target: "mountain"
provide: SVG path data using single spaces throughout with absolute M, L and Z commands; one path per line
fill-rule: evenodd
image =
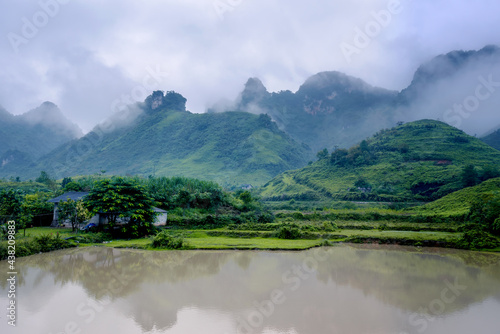
M 325 148 L 342 147 L 348 147 L 373 133 L 375 122 L 382 128 L 395 124 L 394 115 L 389 113 L 391 103 L 397 97 L 397 92 L 374 87 L 359 79 L 348 76 L 339 72 L 322 72 L 311 77 L 301 86 L 297 92 L 283 91 L 276 93 L 269 93 L 258 77 L 249 79 L 234 105 L 226 108 L 260 114 L 265 113 L 272 117 L 279 127 L 297 141 L 305 143 L 315 151 Z
M 7 169 L 14 170 L 21 166 L 25 166 L 45 154 L 51 151 L 57 147 L 69 141 L 82 136 L 82 132 L 80 128 L 68 120 L 62 113 L 57 106 L 50 102 L 44 102 L 41 106 L 26 113 L 21 115 L 15 116 L 0 107 L 0 173 Z
M 400 103 L 410 103 L 420 98 L 428 92 L 425 91 L 435 89 L 435 86 L 442 81 L 446 81 L 448 85 L 457 84 L 453 82 L 461 72 L 469 67 L 498 66 L 500 63 L 500 46 L 489 45 L 477 51 L 453 51 L 446 54 L 437 56 L 419 67 L 414 75 L 411 83 L 406 89 L 402 90 L 398 97 Z M 487 70 L 485 73 L 489 74 Z
M 480 139 L 484 142 L 494 148 L 498 150 L 500 150 L 500 128 L 492 133 Z
M 340 149 L 330 154 L 326 152 L 319 156 L 319 161 L 299 170 L 285 172 L 264 185 L 260 191 L 262 197 L 272 200 L 332 198 L 342 200 L 408 201 L 413 200 L 431 201 L 463 188 L 462 175 L 465 166 L 472 164 L 480 176 L 484 176 L 500 166 L 500 152 L 461 131 L 442 122 L 430 120 L 422 120 L 401 125 L 391 129 L 382 131 L 348 150 Z
M 185 109 L 186 98 L 174 92 L 163 93 L 157 90 L 144 102 L 131 107 L 134 120 L 116 125 L 119 115 L 113 117 L 111 122 L 99 126 L 79 140 L 75 140 L 60 147 L 38 161 L 37 174 L 41 170 L 45 170 L 59 178 L 74 175 L 99 173 L 104 170 L 110 174 L 125 174 L 183 176 L 214 180 L 222 184 L 237 186 L 243 184 L 261 185 L 281 172 L 305 166 L 312 154 L 309 148 L 296 142 L 283 132 L 265 115 L 257 115 L 241 112 L 229 112 L 213 114 L 193 114 Z
M 500 48 L 495 46 L 487 46 L 477 51 L 454 51 L 434 58 L 423 64 L 417 69 L 409 86 L 400 92 L 374 87 L 359 79 L 337 72 L 321 72 L 307 79 L 297 92 L 285 91 L 270 93 L 258 78 L 250 78 L 245 85 L 244 89 L 233 103 L 221 103 L 208 111 L 240 110 L 258 114 L 263 113 L 270 115 L 280 128 L 297 141 L 307 144 L 316 152 L 324 148 L 331 150 L 337 147 L 347 148 L 374 134 L 381 129 L 394 126 L 401 121 L 407 122 L 423 119 L 433 119 L 440 120 L 465 131 L 471 135 L 488 132 L 490 124 L 500 124 L 500 115 L 497 110 L 500 103 L 500 94 L 495 94 L 500 80 Z

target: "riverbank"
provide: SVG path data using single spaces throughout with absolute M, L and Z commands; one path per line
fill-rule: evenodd
M 167 231 L 171 234 L 184 240 L 182 249 L 201 250 L 295 250 L 299 251 L 321 246 L 328 246 L 341 243 L 376 244 L 389 244 L 409 246 L 457 248 L 463 233 L 455 232 L 425 231 L 405 231 L 372 229 L 368 230 L 358 229 L 336 229 L 332 231 L 309 231 L 298 236 L 294 239 L 285 239 L 277 237 L 275 231 L 250 230 L 233 230 L 225 228 L 217 229 L 199 229 L 195 230 L 181 229 L 172 229 Z M 84 233 L 80 232 L 76 233 L 64 228 L 31 228 L 26 230 L 26 237 L 21 230 L 17 235 L 16 257 L 20 257 L 64 248 L 96 246 L 118 248 L 129 248 L 151 250 L 164 250 L 163 248 L 152 248 L 152 237 L 148 238 L 124 240 L 111 240 L 100 234 Z M 8 254 L 6 245 L 3 241 L 0 245 L 0 259 L 6 259 Z M 479 249 L 483 251 L 500 252 L 500 247 L 493 249 Z

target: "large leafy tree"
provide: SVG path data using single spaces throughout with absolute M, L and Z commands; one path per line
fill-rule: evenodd
M 94 214 L 103 214 L 107 216 L 110 227 L 113 228 L 117 223 L 119 219 L 127 222 L 121 231 L 131 236 L 139 237 L 153 233 L 155 229 L 153 224 L 156 214 L 153 208 L 154 203 L 143 186 L 136 181 L 119 177 L 109 179 L 97 180 L 88 196 L 85 197 L 84 202 L 87 209 Z
M 0 222 L 3 223 L 10 219 L 16 219 L 20 216 L 22 212 L 23 194 L 19 191 L 14 190 L 10 189 L 8 190 L 2 190 L 0 193 Z

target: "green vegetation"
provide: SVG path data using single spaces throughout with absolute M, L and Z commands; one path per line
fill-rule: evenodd
M 349 201 L 377 201 L 388 202 L 433 201 L 464 187 L 494 176 L 500 164 L 500 153 L 473 137 L 469 136 L 457 129 L 437 121 L 423 120 L 402 125 L 389 130 L 384 130 L 348 150 L 339 149 L 331 153 L 330 159 L 322 159 L 304 168 L 294 171 L 289 171 L 281 174 L 263 186 L 259 193 L 264 199 L 279 201 L 294 199 L 299 200 L 314 200 L 331 199 Z
M 53 234 L 43 233 L 45 234 L 38 234 L 34 236 L 23 237 L 20 235 L 16 236 L 15 251 L 15 256 L 18 257 L 28 256 L 42 252 L 48 252 L 61 249 L 76 247 L 76 244 L 70 241 L 63 239 L 61 235 L 59 232 Z M 8 259 L 9 251 L 7 241 L 0 241 L 0 260 Z
M 185 98 L 174 92 L 169 92 L 164 96 L 162 92 L 156 92 L 143 103 L 136 106 L 143 112 L 130 124 L 113 127 L 113 131 L 105 131 L 98 128 L 76 141 L 69 142 L 38 161 L 38 170 L 45 170 L 54 175 L 65 176 L 100 173 L 105 170 L 108 174 L 153 176 L 160 175 L 192 177 L 214 180 L 224 186 L 239 186 L 243 184 L 260 185 L 283 171 L 304 166 L 313 154 L 308 147 L 299 144 L 279 129 L 269 116 L 238 112 L 194 114 L 185 110 Z M 26 176 L 33 176 L 26 171 Z
M 59 219 L 62 221 L 70 221 L 73 231 L 81 225 L 92 218 L 92 214 L 84 205 L 83 200 L 75 201 L 68 199 L 67 201 L 63 201 L 59 203 Z
M 175 237 L 171 235 L 166 231 L 160 231 L 156 236 L 155 235 L 151 244 L 151 247 L 155 248 L 170 249 L 180 249 L 186 247 L 185 240 L 181 237 Z
M 498 150 L 500 150 L 500 128 L 492 133 L 480 139 L 484 142 L 494 148 Z
M 153 208 L 154 202 L 146 190 L 146 188 L 135 181 L 128 180 L 117 176 L 116 178 L 97 181 L 89 194 L 84 199 L 84 205 L 91 213 L 104 215 L 106 217 L 109 230 L 114 233 L 118 220 L 126 220 L 126 223 L 121 226 L 119 232 L 125 236 L 140 237 L 152 234 L 155 229 L 153 225 L 156 214 Z
M 485 195 L 491 194 L 500 190 L 500 178 L 496 178 L 485 181 L 476 186 L 463 189 L 450 194 L 433 202 L 417 207 L 409 209 L 408 211 L 427 215 L 458 216 L 466 217 L 467 216 L 474 202 L 479 198 Z
M 0 166 L 0 176 L 20 176 L 19 169 L 25 170 L 27 166 L 32 166 L 34 160 L 67 142 L 81 136 L 81 130 L 75 125 L 68 121 L 57 107 L 53 104 L 49 102 L 45 102 L 41 106 L 22 115 L 15 116 L 0 107 L 0 161 L 4 162 Z

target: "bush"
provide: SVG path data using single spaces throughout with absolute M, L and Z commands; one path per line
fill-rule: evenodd
M 331 232 L 337 230 L 338 228 L 337 224 L 336 224 L 332 222 L 324 221 L 322 224 L 322 228 L 324 231 Z
M 61 238 L 59 234 L 53 235 L 46 234 L 35 237 L 32 239 L 21 239 L 16 242 L 16 257 L 21 257 L 28 256 L 42 252 L 47 252 L 62 249 L 68 248 L 77 246 L 73 243 L 68 241 Z M 0 242 L 0 260 L 7 259 L 8 253 L 8 245 L 6 241 L 2 241 L 4 242 Z
M 50 234 L 45 234 L 38 236 L 34 237 L 34 241 L 39 245 L 41 253 L 42 252 L 49 252 L 55 250 L 66 248 L 68 241 L 61 238 L 61 237 L 58 232 L 55 236 L 49 235 Z
M 156 235 L 153 239 L 151 246 L 154 248 L 175 249 L 180 249 L 186 246 L 183 238 L 181 237 L 174 237 L 171 235 L 166 231 L 162 231 Z
M 277 229 L 276 235 L 278 238 L 283 239 L 298 239 L 302 237 L 302 233 L 299 228 L 296 224 L 289 224 L 281 226 L 278 230 Z
M 500 242 L 494 237 L 488 233 L 482 230 L 478 229 L 469 228 L 469 229 L 465 231 L 461 239 L 456 243 L 459 248 L 475 250 L 480 249 L 492 249 L 500 246 Z

